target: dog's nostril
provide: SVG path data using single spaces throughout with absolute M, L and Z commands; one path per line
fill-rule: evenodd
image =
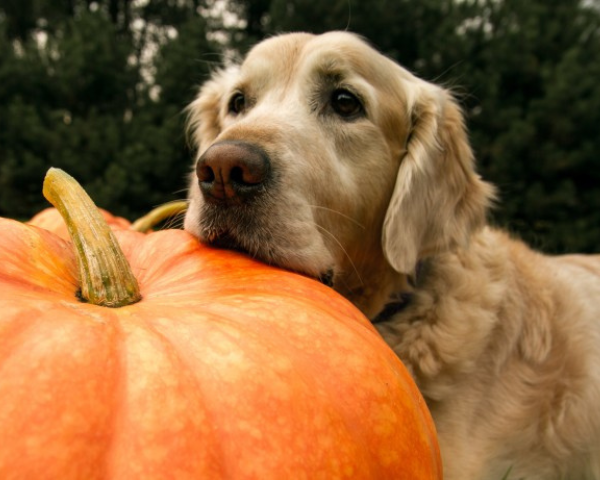
M 246 177 L 248 176 L 244 175 L 244 171 L 241 167 L 237 166 L 233 167 L 230 174 L 230 178 L 232 182 L 243 185 L 247 184 L 256 183 L 254 182 L 249 181 Z
M 249 165 L 243 164 L 240 166 L 236 166 L 231 169 L 230 176 L 231 183 L 235 183 L 241 186 L 253 186 L 258 185 L 264 182 L 266 173 L 262 168 L 258 168 L 254 165 Z
M 215 175 L 213 170 L 211 167 L 204 165 L 205 166 L 200 166 L 197 170 L 197 176 L 199 181 L 202 182 L 213 182 L 215 179 Z

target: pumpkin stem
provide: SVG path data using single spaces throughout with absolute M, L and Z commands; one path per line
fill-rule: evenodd
M 187 210 L 188 202 L 183 200 L 181 201 L 177 201 L 166 203 L 155 208 L 145 215 L 136 220 L 131 227 L 134 230 L 145 233 L 147 232 L 161 222 L 181 214 Z
M 45 177 L 43 187 L 43 194 L 50 203 L 55 206 L 65 220 L 74 247 L 79 269 L 80 298 L 92 304 L 109 307 L 120 307 L 132 304 L 140 300 L 141 296 L 138 284 L 114 234 L 87 193 L 75 179 L 62 170 L 50 167 Z

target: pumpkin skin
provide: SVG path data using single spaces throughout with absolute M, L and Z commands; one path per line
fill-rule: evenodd
M 67 227 L 60 213 L 56 208 L 50 207 L 39 212 L 30 219 L 28 223 L 45 229 L 55 233 L 62 238 L 67 240 L 70 238 Z M 112 215 L 109 211 L 99 208 L 99 211 L 108 224 L 113 230 L 124 229 L 129 229 L 131 226 L 131 222 L 124 218 Z
M 145 234 L 124 230 L 115 232 L 141 288 L 142 301 L 117 309 L 88 305 L 77 300 L 77 268 L 71 244 L 47 230 L 0 218 L 0 478 L 7 479 L 263 479 L 441 479 L 441 462 L 433 424 L 420 394 L 405 369 L 368 322 L 349 302 L 318 282 L 256 262 L 238 253 L 204 247 L 184 231 L 169 230 Z

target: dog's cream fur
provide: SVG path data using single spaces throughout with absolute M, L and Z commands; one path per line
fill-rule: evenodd
M 409 368 L 427 400 L 439 432 L 446 480 L 501 480 L 509 470 L 509 479 L 600 479 L 600 258 L 579 256 L 548 257 L 535 252 L 501 232 L 485 225 L 486 211 L 494 195 L 492 187 L 480 179 L 475 170 L 460 111 L 453 97 L 443 88 L 420 80 L 349 33 L 332 32 L 324 35 L 292 34 L 273 38 L 256 45 L 241 65 L 216 72 L 190 107 L 190 128 L 199 156 L 211 146 L 227 139 L 258 145 L 268 155 L 275 179 L 260 200 L 244 206 L 211 206 L 203 198 L 196 179 L 192 179 L 185 228 L 203 240 L 213 240 L 225 232 L 235 246 L 263 260 L 317 277 L 333 273 L 333 287 L 355 303 L 368 317 L 375 318 L 389 300 L 400 293 L 411 296 L 402 310 L 375 326 Z M 363 106 L 360 113 L 345 119 L 332 108 L 332 94 L 340 90 L 353 94 Z M 246 99 L 243 112 L 233 112 L 227 107 L 236 92 Z

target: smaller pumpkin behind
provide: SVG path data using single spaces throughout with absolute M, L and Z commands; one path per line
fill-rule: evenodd
M 52 207 L 50 207 L 41 211 L 32 217 L 27 223 L 50 231 L 62 238 L 68 240 L 70 239 L 67 227 L 61 215 L 57 209 Z M 122 217 L 115 216 L 106 210 L 99 208 L 99 211 L 110 227 L 114 230 L 127 230 L 131 228 L 131 222 Z

